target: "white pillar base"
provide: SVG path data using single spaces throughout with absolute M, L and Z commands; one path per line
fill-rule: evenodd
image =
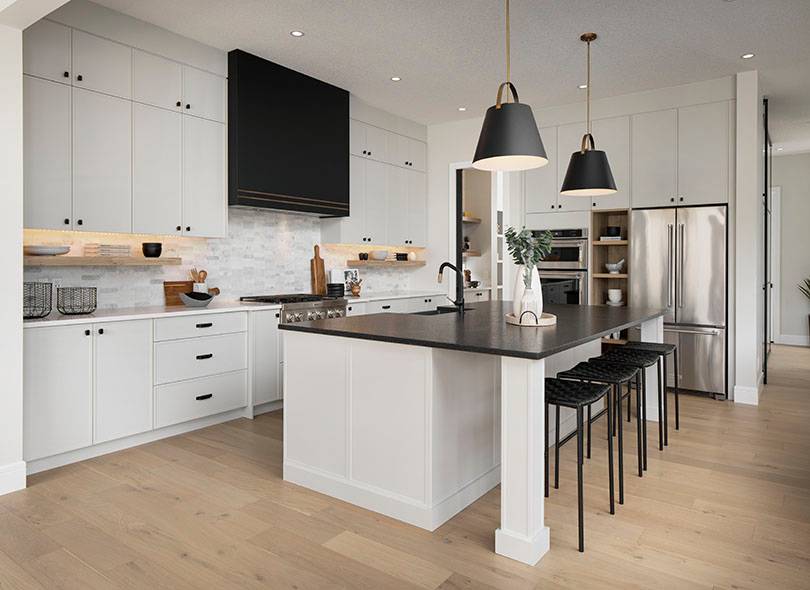
M 26 488 L 26 464 L 23 460 L 14 463 L 8 464 L 0 467 L 0 495 L 20 490 Z
M 506 556 L 529 565 L 535 565 L 549 549 L 550 545 L 550 535 L 548 527 L 543 526 L 536 534 L 533 538 L 525 538 L 514 534 L 499 528 L 495 532 L 495 549 L 496 553 Z

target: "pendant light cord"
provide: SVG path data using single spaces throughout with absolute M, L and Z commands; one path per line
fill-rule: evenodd
M 591 99 L 591 43 L 589 40 L 587 43 L 587 82 L 586 94 L 587 108 L 586 106 L 587 133 L 591 135 L 591 117 L 590 113 Z
M 506 28 L 506 81 L 511 83 L 511 79 L 510 44 L 510 0 L 505 0 Z M 507 100 L 508 98 L 508 92 L 507 94 Z

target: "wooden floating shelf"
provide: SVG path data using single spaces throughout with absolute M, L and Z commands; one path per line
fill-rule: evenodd
M 94 266 L 114 267 L 127 266 L 156 266 L 179 265 L 183 262 L 180 257 L 171 257 L 149 258 L 136 256 L 118 257 L 96 256 L 23 256 L 24 266 L 51 267 L 71 267 Z
M 426 261 L 422 260 L 411 261 L 383 260 L 347 260 L 347 266 L 351 268 L 372 267 L 421 267 L 426 265 Z
M 597 240 L 593 241 L 593 246 L 624 246 L 628 245 L 628 240 L 614 240 L 610 241 L 604 240 Z
M 461 218 L 463 223 L 475 224 L 479 224 L 483 221 L 480 218 L 474 217 L 465 216 Z
M 477 250 L 467 250 L 463 251 L 463 256 L 472 257 L 479 257 L 481 256 L 481 252 Z
M 592 278 L 607 279 L 627 279 L 629 274 L 624 273 L 610 274 L 612 273 L 594 273 Z

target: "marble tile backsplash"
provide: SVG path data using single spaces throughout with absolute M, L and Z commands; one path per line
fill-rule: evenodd
M 233 300 L 246 295 L 310 292 L 310 260 L 313 255 L 313 247 L 321 238 L 319 218 L 261 210 L 231 208 L 229 212 L 229 237 L 224 239 L 182 238 L 170 236 L 148 236 L 120 234 L 86 234 L 78 232 L 25 231 L 24 244 L 63 244 L 72 246 L 70 255 L 81 255 L 85 243 L 131 244 L 134 254 L 140 255 L 141 242 L 158 241 L 163 242 L 163 256 L 180 256 L 183 261 L 181 266 L 137 267 L 25 267 L 24 281 L 52 282 L 56 286 L 94 286 L 98 288 L 98 308 L 105 309 L 160 305 L 164 303 L 163 280 L 188 280 L 191 267 L 208 270 L 208 285 L 221 288 L 223 299 Z M 410 289 L 409 270 L 368 269 L 361 272 L 364 293 Z M 321 248 L 329 281 L 329 269 L 345 267 L 348 246 Z

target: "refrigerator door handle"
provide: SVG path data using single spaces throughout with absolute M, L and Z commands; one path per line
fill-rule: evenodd
M 677 297 L 678 307 L 683 309 L 683 300 L 684 296 L 683 291 L 683 269 L 684 247 L 684 230 L 685 224 L 681 223 L 678 228 L 679 232 L 677 243 L 678 243 L 678 258 L 676 268 L 678 290 Z
M 667 236 L 668 240 L 667 249 L 667 307 L 669 310 L 672 306 L 673 280 L 673 253 L 674 231 L 673 224 L 667 224 Z
M 698 329 L 688 329 L 674 328 L 664 327 L 664 332 L 683 334 L 701 335 L 710 336 L 716 336 L 720 334 L 720 328 Z

